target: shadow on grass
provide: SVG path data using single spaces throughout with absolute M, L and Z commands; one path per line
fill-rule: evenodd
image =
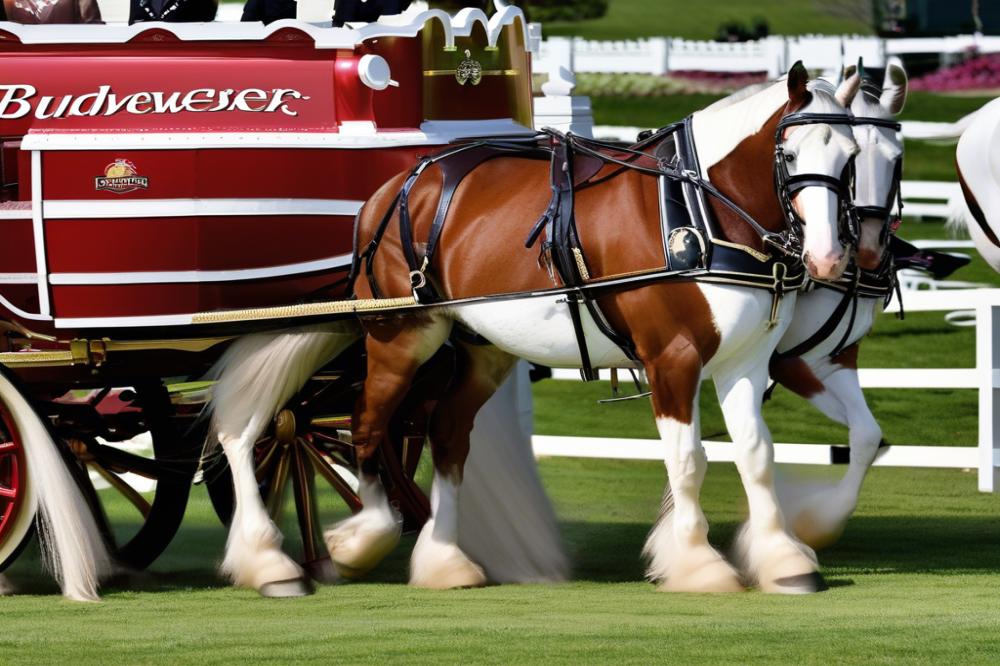
M 845 533 L 837 544 L 818 553 L 821 565 L 835 577 L 828 581 L 832 587 L 851 585 L 854 581 L 843 577 L 867 573 L 934 573 L 979 572 L 1000 570 L 1000 516 L 882 517 L 856 516 L 851 520 Z M 574 578 L 597 582 L 621 582 L 642 580 L 644 568 L 639 555 L 650 526 L 644 524 L 630 523 L 601 524 L 578 522 L 562 523 L 563 536 L 574 565 Z M 731 522 L 714 522 L 711 527 L 710 540 L 723 553 L 728 553 L 738 524 Z
M 874 573 L 920 573 L 943 574 L 1000 570 L 1000 516 L 888 517 L 855 516 L 839 543 L 818 554 L 831 588 L 854 585 L 853 576 Z M 573 521 L 560 524 L 566 548 L 573 562 L 573 579 L 605 583 L 636 582 L 644 580 L 644 567 L 640 553 L 650 525 L 637 523 L 604 523 Z M 216 571 L 222 552 L 218 529 L 188 527 L 150 571 L 125 573 L 102 586 L 103 593 L 134 592 L 153 593 L 224 588 L 229 585 Z M 41 572 L 37 547 L 30 547 L 7 573 L 20 594 L 59 594 L 52 579 Z M 373 572 L 352 584 L 405 584 L 415 535 L 406 535 L 397 549 Z M 723 552 L 727 552 L 738 525 L 734 522 L 713 522 L 710 540 Z M 288 544 L 289 552 L 294 552 L 296 544 Z

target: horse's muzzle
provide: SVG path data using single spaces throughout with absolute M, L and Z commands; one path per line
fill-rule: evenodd
M 848 256 L 846 252 L 841 251 L 828 254 L 818 257 L 808 252 L 804 255 L 803 259 L 810 276 L 818 280 L 837 280 L 842 276 L 846 268 L 848 261 Z

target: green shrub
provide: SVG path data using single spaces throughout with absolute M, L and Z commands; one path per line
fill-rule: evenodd
M 722 23 L 717 30 L 715 40 L 725 42 L 741 42 L 760 39 L 767 37 L 770 32 L 768 21 L 762 17 L 754 17 L 749 24 L 749 25 L 739 21 L 732 20 Z
M 608 8 L 608 0 L 528 0 L 520 4 L 531 21 L 543 22 L 556 21 L 578 21 L 586 19 L 596 19 L 604 16 Z

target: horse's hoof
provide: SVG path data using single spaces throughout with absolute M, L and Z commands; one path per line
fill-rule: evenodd
M 312 589 L 305 579 L 291 579 L 289 580 L 275 581 L 263 584 L 258 591 L 262 596 L 268 598 L 287 598 L 307 596 L 312 593 Z
M 808 594 L 825 591 L 829 589 L 823 577 L 819 572 L 813 571 L 813 572 L 780 578 L 773 580 L 770 585 L 767 585 L 764 591 L 772 593 L 787 594 Z
M 341 578 L 338 574 L 337 570 L 329 557 L 326 557 L 315 561 L 306 563 L 304 566 L 309 576 L 318 583 L 323 584 L 336 584 L 340 582 Z

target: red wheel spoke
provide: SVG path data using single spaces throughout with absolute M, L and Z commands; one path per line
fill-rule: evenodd
M 0 486 L 0 497 L 8 498 L 12 499 L 16 497 L 18 493 L 16 489 Z

